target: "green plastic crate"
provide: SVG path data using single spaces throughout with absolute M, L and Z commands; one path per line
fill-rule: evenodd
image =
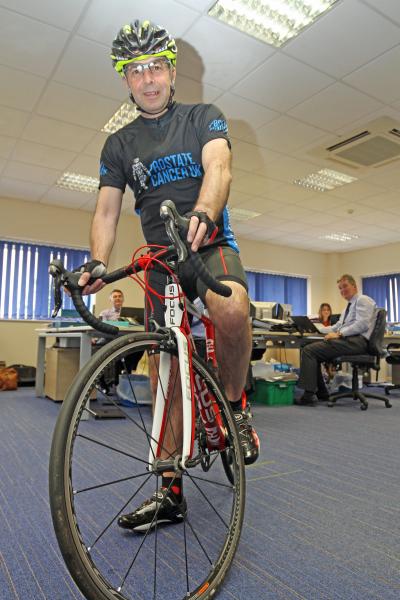
M 296 381 L 276 381 L 272 382 L 263 380 L 256 380 L 255 390 L 249 397 L 250 402 L 265 404 L 270 406 L 283 405 L 292 405 L 294 400 L 294 392 Z

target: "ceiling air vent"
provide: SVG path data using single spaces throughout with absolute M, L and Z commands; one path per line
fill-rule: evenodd
M 400 124 L 388 117 L 382 117 L 364 125 L 357 130 L 350 133 L 327 147 L 321 147 L 311 150 L 310 154 L 354 168 L 380 167 L 400 158 Z

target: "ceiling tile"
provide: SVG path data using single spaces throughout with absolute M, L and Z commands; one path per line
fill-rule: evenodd
M 66 42 L 68 36 L 67 32 L 51 26 L 7 10 L 0 8 L 0 52 L 1 62 L 9 67 L 13 67 L 39 75 L 48 77 L 56 64 Z M 15 43 L 17 39 L 20 43 Z
M 46 184 L 48 186 L 54 184 L 62 172 L 51 169 L 34 165 L 31 165 L 14 161 L 9 161 L 3 172 L 3 176 L 13 179 L 29 182 Z
M 242 195 L 242 202 L 236 204 L 242 208 L 261 213 L 261 214 L 269 212 L 277 208 L 277 202 L 272 199 L 254 196 L 248 196 Z M 281 207 L 283 211 L 283 204 Z
M 372 208 L 378 208 L 378 206 L 380 210 L 389 210 L 393 207 L 399 206 L 399 192 L 391 192 L 387 191 L 380 194 L 364 197 L 359 198 L 358 202 L 364 205 L 368 206 Z
M 295 179 L 303 177 L 315 171 L 315 167 L 312 163 L 299 160 L 288 156 L 284 156 L 274 161 L 268 165 L 267 173 L 273 175 L 274 179 L 287 183 L 292 183 Z
M 120 77 L 112 67 L 110 56 L 110 49 L 106 45 L 77 36 L 70 40 L 54 75 L 54 80 L 78 88 L 97 94 L 118 100 L 122 103 L 128 99 L 128 90 L 124 80 Z
M 86 175 L 92 177 L 99 177 L 99 159 L 85 154 L 81 154 L 74 159 L 69 166 L 68 170 L 72 172 L 81 174 Z
M 397 46 L 358 70 L 352 73 L 344 79 L 346 83 L 386 103 L 391 103 L 400 99 L 400 78 L 396 76 L 398 67 L 400 60 L 400 46 Z M 400 37 L 400 28 L 399 30 L 399 39 Z
M 383 187 L 375 193 L 379 193 L 384 188 L 389 188 L 391 192 L 393 189 L 398 191 L 400 188 L 400 170 L 399 168 L 400 164 L 398 160 L 391 165 L 381 170 L 376 168 L 371 174 L 367 176 L 364 180 L 366 184 L 378 186 L 378 185 Z
M 291 153 L 304 146 L 311 143 L 315 144 L 317 140 L 326 137 L 326 132 L 306 124 L 287 116 L 282 116 L 269 123 L 256 129 L 255 136 L 256 143 L 264 147 L 269 148 L 282 153 L 286 152 Z M 243 140 L 250 141 L 247 136 L 244 136 Z
M 285 234 L 285 236 L 290 233 L 299 233 L 301 232 L 303 227 L 300 221 L 284 221 L 280 224 L 279 228 L 280 232 L 286 233 Z
M 84 149 L 84 153 L 88 155 L 93 156 L 100 160 L 100 155 L 106 140 L 110 134 L 102 132 L 98 132 L 92 139 Z
M 18 199 L 33 201 L 38 201 L 50 186 L 40 183 L 26 182 L 4 177 L 0 177 L 0 196 L 5 197 L 20 198 Z
M 14 109 L 5 107 L 0 107 L 0 135 L 8 136 L 13 137 L 19 137 L 21 134 L 29 118 L 29 113 Z
M 67 169 L 67 167 L 75 157 L 77 153 L 69 151 L 58 149 L 28 141 L 22 140 L 18 141 L 12 154 L 12 159 L 24 163 L 28 163 L 36 165 L 61 170 Z
M 215 0 L 177 0 L 177 2 L 199 12 L 203 12 L 208 11 L 213 4 L 215 4 Z
M 384 192 L 384 188 L 374 184 L 378 182 L 376 182 L 375 178 L 373 183 L 365 179 L 348 184 L 346 184 L 335 189 L 333 193 L 336 197 L 344 199 L 353 202 L 358 200 L 367 198 L 369 196 L 377 195 Z
M 350 126 L 353 121 L 382 107 L 378 101 L 347 86 L 341 83 L 335 83 L 289 111 L 290 115 L 300 119 L 322 129 L 335 132 L 336 129 L 347 124 Z
M 0 136 L 0 158 L 2 158 L 6 159 L 10 157 L 13 150 L 16 144 L 16 139 L 11 137 Z
M 285 204 L 302 204 L 303 200 L 307 200 L 311 197 L 315 197 L 317 195 L 310 190 L 293 184 L 283 184 L 278 188 L 273 190 L 272 199 L 277 202 L 282 202 Z
M 74 26 L 87 1 L 88 0 L 68 0 L 68 2 L 54 2 L 54 0 L 34 0 L 34 3 L 30 0 L 1 0 L 1 5 L 18 12 L 43 22 L 57 26 L 63 29 L 71 30 Z
M 6 160 L 1 158 L 0 159 L 0 175 L 1 175 L 6 164 Z
M 343 219 L 343 227 L 345 223 L 345 220 L 351 215 L 352 220 L 356 219 L 358 221 L 362 215 L 368 214 L 372 212 L 372 209 L 369 207 L 349 202 L 339 205 L 334 204 L 329 208 L 327 208 L 326 213 L 330 215 L 335 215 Z M 349 211 L 354 211 L 350 214 Z
M 55 120 L 37 116 L 34 116 L 29 122 L 23 133 L 22 138 L 26 140 L 41 143 L 46 142 L 46 145 L 53 146 L 57 148 L 79 152 L 85 147 L 94 136 L 94 131 L 92 130 Z
M 0 65 L 1 99 L 1 104 L 15 109 L 19 109 L 28 111 L 33 109 L 48 80 L 41 77 L 6 67 Z
M 400 25 L 400 3 L 396 0 L 379 0 L 379 3 L 377 4 L 376 0 L 362 0 L 362 2 L 371 8 L 376 10 L 380 13 L 388 17 Z
M 300 200 L 295 203 L 305 208 L 314 211 L 325 212 L 333 206 L 339 206 L 345 204 L 347 200 L 333 196 L 331 192 L 327 192 L 319 193 L 308 190 L 299 186 L 292 186 L 303 190 L 307 193 L 308 191 L 308 196 L 305 196 Z
M 77 191 L 67 190 L 53 186 L 44 195 L 41 201 L 44 204 L 48 204 L 58 206 L 63 206 L 71 208 L 79 208 L 88 203 L 91 198 L 96 197 L 96 194 L 90 194 Z
M 238 84 L 233 87 L 233 91 L 237 94 L 258 103 L 278 111 L 284 112 L 333 83 L 333 79 L 298 61 L 282 54 L 276 53 L 257 68 L 250 71 Z
M 176 101 L 191 104 L 203 102 L 208 103 L 213 103 L 215 99 L 221 95 L 222 90 L 213 86 L 188 78 L 178 73 L 176 80 Z
M 218 98 L 217 105 L 222 111 L 226 117 L 228 122 L 229 130 L 230 135 L 237 138 L 247 139 L 247 141 L 254 142 L 259 127 L 264 124 L 278 117 L 280 114 L 265 107 L 240 97 L 234 94 L 227 92 Z
M 274 51 L 271 47 L 224 24 L 204 15 L 182 36 L 187 45 L 182 50 L 178 59 L 178 68 L 181 73 L 187 76 L 220 88 L 227 90 L 250 70 L 252 70 Z M 234 59 L 234 68 L 232 68 L 232 48 L 238 47 L 240 44 L 240 52 L 236 53 Z M 257 101 L 257 97 L 251 99 Z
M 244 192 L 245 194 L 266 197 L 270 197 L 273 190 L 280 186 L 282 183 L 258 175 L 250 174 L 246 174 L 246 175 L 237 179 L 233 179 L 231 187 L 234 190 L 238 192 Z
M 253 200 L 254 196 L 248 195 L 242 192 L 236 190 L 231 187 L 229 195 L 229 206 L 230 208 L 236 206 L 243 205 L 244 208 L 247 204 L 245 203 L 249 203 Z
M 120 106 L 120 102 L 95 95 L 83 90 L 79 90 L 59 83 L 54 82 L 49 85 L 39 103 L 36 110 L 38 114 L 52 118 L 56 118 L 66 122 L 84 126 L 96 130 L 100 130 L 116 111 Z
M 147 19 L 156 23 L 160 23 L 169 30 L 175 38 L 180 37 L 197 17 L 198 13 L 172 0 L 168 0 L 168 8 L 166 8 L 165 0 L 148 0 L 142 3 L 136 3 L 133 7 L 132 0 L 114 0 L 110 2 L 106 0 L 93 0 L 83 19 L 78 31 L 79 35 L 111 45 L 113 40 L 123 25 L 137 19 L 142 20 Z
M 268 164 L 278 159 L 280 155 L 270 150 L 248 143 L 239 141 L 232 139 L 232 162 L 233 166 L 252 172 L 263 170 L 266 170 Z
M 327 12 L 317 23 L 310 27 L 294 40 L 288 43 L 284 51 L 334 77 L 340 78 L 361 66 L 381 53 L 398 43 L 400 31 L 398 27 L 367 7 L 362 5 L 356 0 L 347 0 Z

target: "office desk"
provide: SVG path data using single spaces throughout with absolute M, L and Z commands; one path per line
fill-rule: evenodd
M 324 334 L 316 335 L 318 334 L 306 335 L 303 336 L 298 333 L 292 333 L 269 331 L 262 329 L 252 329 L 253 339 L 253 348 L 262 348 L 263 343 L 267 348 L 267 342 L 271 342 L 272 346 L 285 346 L 291 348 L 300 348 L 309 343 L 321 340 L 324 338 Z M 400 343 L 400 335 L 392 334 L 385 334 L 384 339 L 384 345 L 385 347 L 390 343 Z
M 36 371 L 36 383 L 35 392 L 36 396 L 44 396 L 45 353 L 46 347 L 46 338 L 59 338 L 67 340 L 72 339 L 78 339 L 80 351 L 79 358 L 79 368 L 81 369 L 91 357 L 92 351 L 92 338 L 108 337 L 89 326 L 84 326 L 37 329 L 38 341 Z M 121 335 L 125 333 L 130 333 L 134 331 L 143 331 L 143 326 L 120 327 Z M 110 340 L 114 338 L 110 337 Z
M 324 339 L 323 338 L 323 334 L 319 335 L 306 335 L 302 336 L 298 333 L 290 333 L 269 331 L 262 329 L 253 329 L 253 351 L 257 351 L 261 352 L 269 347 L 273 347 L 289 349 L 297 349 L 301 350 L 307 344 Z M 391 343 L 400 343 L 400 334 L 386 334 L 384 337 L 384 348 Z M 381 376 L 392 378 L 392 366 L 385 362 L 386 374 L 385 373 L 385 369 L 382 369 Z

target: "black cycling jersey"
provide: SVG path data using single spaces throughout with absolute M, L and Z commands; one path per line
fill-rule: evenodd
M 206 104 L 187 105 L 176 103 L 161 118 L 147 119 L 140 116 L 134 121 L 108 137 L 101 155 L 100 176 L 100 187 L 107 186 L 115 187 L 125 192 L 126 184 L 133 190 L 136 201 L 135 206 L 136 211 L 140 216 L 143 231 L 147 244 L 169 244 L 164 225 L 159 216 L 159 206 L 164 199 L 173 199 L 181 215 L 192 210 L 198 198 L 204 174 L 201 157 L 203 146 L 212 139 L 225 138 L 230 148 L 225 117 L 214 105 Z M 238 247 L 229 222 L 229 213 L 226 207 L 217 223 L 219 231 L 212 245 L 227 244 L 238 252 Z

